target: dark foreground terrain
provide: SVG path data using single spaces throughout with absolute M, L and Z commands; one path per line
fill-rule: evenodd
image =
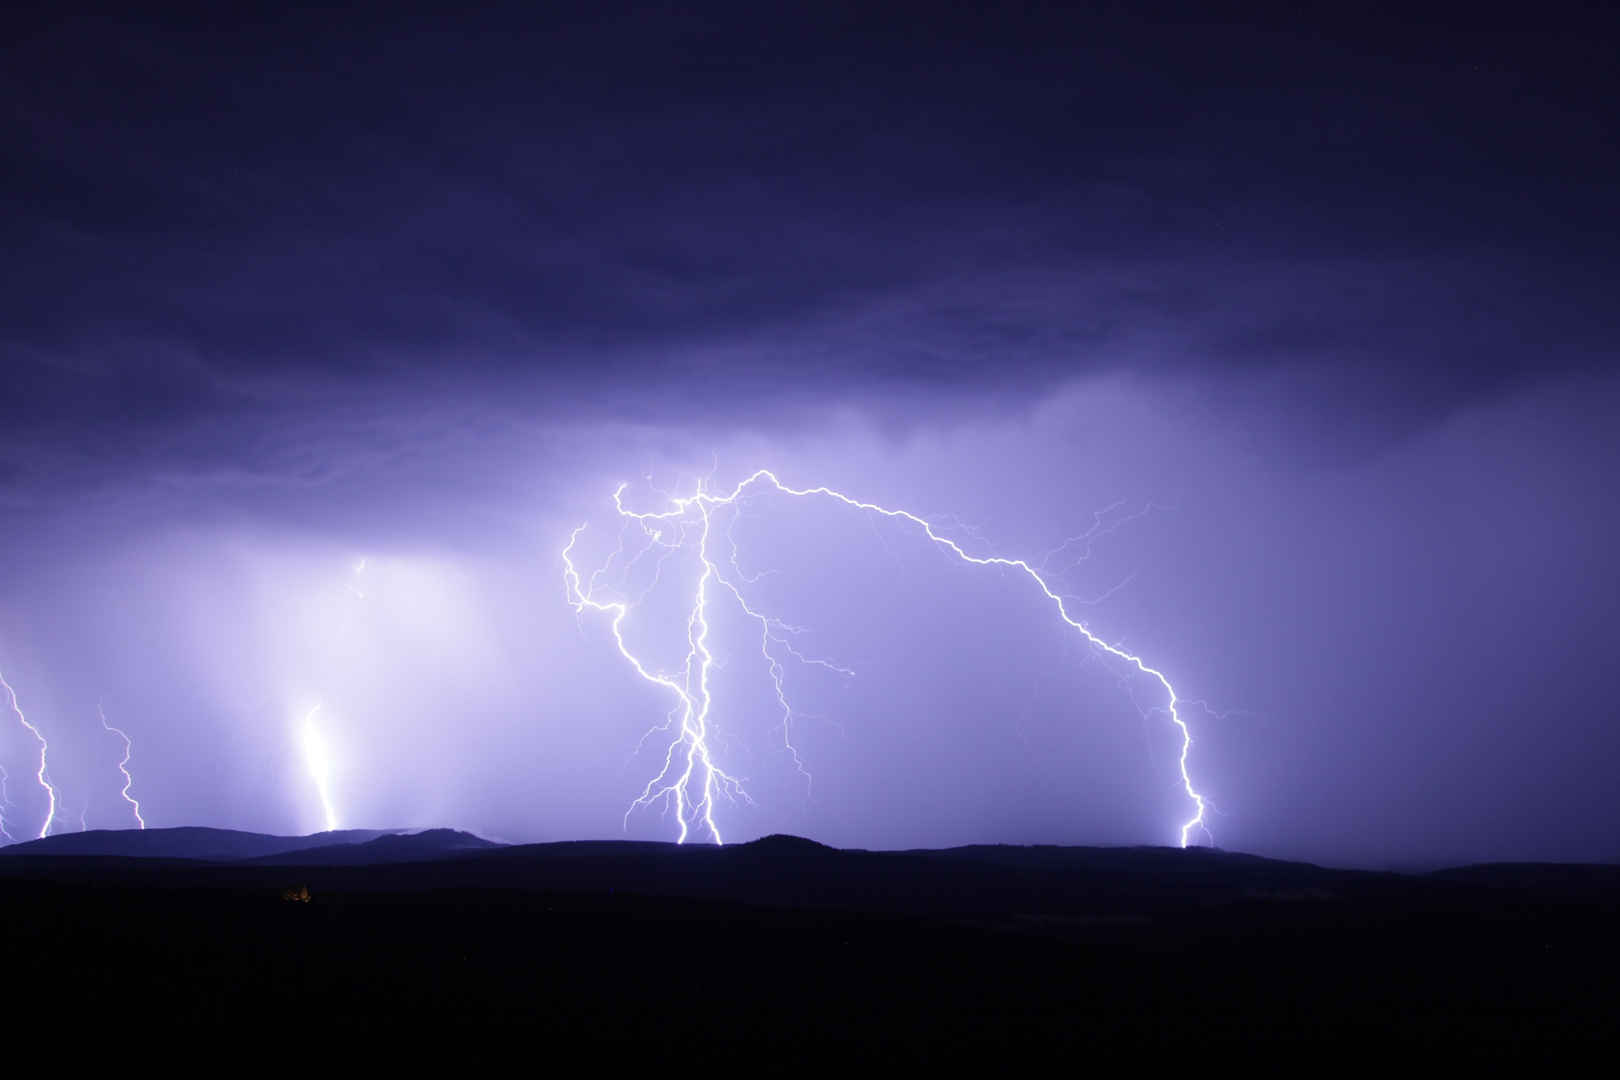
M 504 1029 L 531 1045 L 594 1049 L 605 1063 L 648 1055 L 765 1073 L 852 1052 L 857 1062 L 955 1060 L 962 1054 L 1033 1054 L 1059 1046 L 1089 1056 L 1109 1047 L 1162 1053 L 1239 1040 L 1310 1040 L 1358 1051 L 1420 1042 L 1473 1050 L 1612 1037 L 1620 998 L 1620 866 L 1484 866 L 1419 876 L 1340 871 L 1206 850 L 987 847 L 904 853 L 843 852 L 785 836 L 720 849 L 612 842 L 491 847 L 464 833 L 382 834 L 228 840 L 216 830 L 150 830 L 136 856 L 81 853 L 118 850 L 133 834 L 67 836 L 0 852 L 0 958 L 12 1024 L 123 1029 L 154 1037 L 199 1025 L 245 1034 L 333 1029 L 366 1045 L 402 1047 L 475 1029 Z

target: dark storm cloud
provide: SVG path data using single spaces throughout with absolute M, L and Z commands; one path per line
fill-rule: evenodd
M 314 820 L 291 723 L 320 698 L 344 759 L 343 812 L 376 825 L 461 823 L 511 838 L 611 835 L 646 777 L 624 759 L 664 706 L 627 674 L 604 626 L 563 603 L 558 551 L 581 520 L 607 557 L 614 485 L 630 480 L 637 500 L 764 467 L 976 528 L 974 551 L 1040 556 L 1115 501 L 1131 521 L 1064 577 L 1101 633 L 1150 654 L 1196 699 L 1194 774 L 1220 807 L 1217 837 L 1235 848 L 1361 860 L 1612 855 L 1614 732 L 1604 721 L 1616 481 L 1612 211 L 1620 154 L 1606 115 L 1604 14 L 1457 25 L 1347 13 L 983 6 L 618 8 L 600 5 L 438 13 L 190 13 L 14 16 L 1 56 L 0 505 L 0 662 L 62 746 L 55 774 L 99 823 L 109 764 L 92 708 L 101 693 L 134 734 L 153 819 L 289 830 Z M 1164 725 L 1137 716 L 1112 672 L 1028 606 L 1040 598 L 926 558 L 914 534 L 830 509 L 761 499 L 738 527 L 783 611 L 862 673 L 857 682 L 798 680 L 823 801 L 807 804 L 770 731 L 757 743 L 761 808 L 732 810 L 740 832 L 786 828 L 852 843 L 1163 840 L 1185 810 Z M 734 624 L 724 634 L 727 723 L 766 725 L 777 707 Z M 20 768 L 32 745 L 0 727 L 0 757 Z M 652 814 L 632 834 L 666 836 Z
M 1254 28 L 1206 15 L 923 10 L 875 15 L 819 6 L 801 10 L 491 12 L 477 18 L 274 15 L 227 24 L 209 17 L 45 16 L 21 24 L 3 64 L 8 107 L 5 456 L 11 464 L 97 430 L 99 453 L 226 412 L 266 427 L 332 393 L 408 397 L 425 372 L 460 369 L 466 394 L 656 419 L 725 397 L 723 409 L 926 394 L 1020 402 L 1072 375 L 1117 368 L 1221 373 L 1299 369 L 1305 401 L 1358 406 L 1375 446 L 1479 395 L 1599 362 L 1616 333 L 1600 284 L 1614 256 L 1587 227 L 1617 169 L 1592 94 L 1601 59 L 1580 28 L 1299 24 Z

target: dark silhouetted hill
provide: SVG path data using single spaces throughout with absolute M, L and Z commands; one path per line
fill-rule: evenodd
M 1004 1069 L 1008 1050 L 1088 1061 L 1110 1044 L 1155 1057 L 1174 1045 L 1317 1041 L 1325 1046 L 1468 1048 L 1604 1037 L 1620 1007 L 1620 867 L 1497 865 L 1420 874 L 1343 870 L 1208 849 L 981 846 L 915 851 L 849 851 L 779 834 L 723 848 L 635 842 L 570 842 L 501 847 L 454 829 L 278 837 L 205 829 L 67 835 L 9 847 L 0 859 L 0 960 L 25 993 L 10 998 L 8 1017 L 34 1034 L 50 1023 L 130 1024 L 134 1032 L 200 1030 L 257 1038 L 270 1026 L 330 1024 L 339 1041 L 363 1031 L 390 1033 L 378 1045 L 416 1048 L 425 1034 L 504 1026 L 524 1041 L 586 1047 L 606 1060 L 639 1049 L 666 1065 L 673 1046 L 770 1063 L 821 1051 L 834 1060 L 956 1065 L 979 1050 Z M 678 992 L 696 970 L 701 993 Z
M 741 845 L 751 851 L 791 855 L 802 855 L 832 852 L 838 850 L 827 845 L 809 839 L 788 834 L 771 834 Z
M 264 864 L 311 866 L 364 866 L 378 863 L 442 858 L 464 853 L 486 851 L 503 846 L 467 832 L 450 829 L 434 829 L 416 833 L 387 834 L 357 843 L 324 844 L 271 854 L 253 860 Z
M 59 856 L 97 856 L 207 860 L 212 861 L 250 859 L 331 844 L 355 846 L 390 834 L 384 830 L 340 830 L 301 836 L 280 836 L 205 827 L 176 827 L 120 830 L 95 830 L 55 835 L 0 848 L 0 856 L 48 855 Z

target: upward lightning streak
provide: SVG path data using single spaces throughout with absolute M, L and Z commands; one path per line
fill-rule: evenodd
M 624 625 L 634 604 L 596 598 L 598 573 L 584 581 L 571 557 L 585 525 L 575 528 L 562 552 L 565 586 L 576 613 L 591 610 L 611 615 L 610 626 L 619 652 L 641 678 L 675 695 L 666 730 L 675 729 L 662 768 L 627 811 L 660 803 L 676 811 L 680 843 L 700 824 L 718 845 L 723 839 L 714 818 L 716 797 L 748 799 L 740 781 L 719 768 L 709 745 L 711 701 L 708 678 L 714 662 L 708 647 L 707 607 L 714 584 L 728 591 L 762 630 L 762 647 L 784 715 L 784 740 L 800 771 L 805 771 L 791 740 L 792 711 L 783 692 L 781 662 L 770 652 L 773 642 L 805 661 L 781 635 L 794 629 L 755 611 L 744 599 L 739 584 L 725 576 L 709 552 L 714 511 L 736 505 L 749 490 L 762 485 L 781 494 L 799 498 L 824 497 L 851 508 L 914 525 L 933 543 L 966 563 L 1016 570 L 1030 579 L 1052 605 L 1062 621 L 1080 633 L 1090 645 L 1157 682 L 1166 697 L 1164 709 L 1181 738 L 1178 765 L 1182 786 L 1195 811 L 1179 830 L 1180 846 L 1186 847 L 1195 831 L 1205 832 L 1206 799 L 1193 785 L 1187 762 L 1192 743 L 1190 730 L 1177 708 L 1181 702 L 1167 677 L 1136 655 L 1098 637 L 1071 614 L 1064 595 L 1056 591 L 1033 565 L 1021 559 L 972 555 L 920 516 L 857 499 L 829 487 L 791 488 L 769 471 L 761 468 L 724 495 L 699 490 L 690 497 L 667 496 L 671 509 L 643 513 L 625 507 L 622 484 L 614 493 L 614 505 L 622 522 L 638 524 L 654 543 L 663 543 L 664 532 L 675 530 L 679 547 L 689 526 L 697 531 L 700 574 L 687 623 L 687 653 L 675 675 L 652 671 L 625 645 Z M 734 546 L 730 563 L 742 582 L 752 581 L 737 568 Z M 848 671 L 826 661 L 808 660 L 846 675 Z
M 47 814 L 38 836 L 41 840 L 48 835 L 54 821 L 57 805 L 57 790 L 49 779 L 47 758 L 48 744 L 39 729 L 27 720 L 19 706 L 15 691 L 0 674 L 0 686 L 7 692 L 11 707 L 21 723 L 33 736 L 38 743 L 40 748 L 39 765 L 36 775 L 37 780 L 46 793 L 48 802 Z
M 98 715 L 105 730 L 118 736 L 124 742 L 124 755 L 118 766 L 124 780 L 124 785 L 120 795 L 130 805 L 139 829 L 144 830 L 146 825 L 141 813 L 139 802 L 129 794 L 133 783 L 132 775 L 127 768 L 132 756 L 132 741 L 126 732 L 108 722 L 100 702 L 98 702 Z

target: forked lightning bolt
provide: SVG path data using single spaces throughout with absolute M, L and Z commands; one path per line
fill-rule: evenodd
M 57 807 L 57 791 L 49 778 L 47 757 L 48 751 L 48 743 L 35 725 L 28 721 L 20 708 L 15 691 L 0 674 L 0 688 L 4 688 L 9 698 L 11 708 L 21 723 L 32 735 L 39 745 L 39 765 L 36 774 L 37 781 L 46 792 L 48 803 L 47 814 L 38 836 L 42 839 L 48 835 L 54 821 Z
M 98 702 L 98 715 L 104 729 L 108 732 L 117 735 L 124 743 L 124 755 L 118 766 L 125 782 L 120 795 L 130 806 L 139 829 L 144 830 L 146 826 L 142 816 L 139 802 L 130 793 L 133 783 L 132 776 L 128 768 L 132 755 L 132 741 L 126 732 L 117 727 L 110 725 L 100 703 Z
M 1064 595 L 1053 589 L 1041 572 L 1025 560 L 972 555 L 919 515 L 859 500 L 826 486 L 799 489 L 786 486 L 771 471 L 762 469 L 750 475 L 725 495 L 706 492 L 700 484 L 696 493 L 686 497 L 667 496 L 670 509 L 642 513 L 625 507 L 623 484 L 614 492 L 614 504 L 622 524 L 640 526 L 648 545 L 626 563 L 631 565 L 654 546 L 669 548 L 659 558 L 659 569 L 670 552 L 685 545 L 688 530 L 695 530 L 700 573 L 686 625 L 687 653 L 675 675 L 652 671 L 625 643 L 623 629 L 635 603 L 621 599 L 598 599 L 596 583 L 614 559 L 625 556 L 623 542 L 603 568 L 584 580 L 571 558 L 585 524 L 574 530 L 562 552 L 565 586 L 576 613 L 591 610 L 607 614 L 617 648 L 639 677 L 671 693 L 675 700 L 666 725 L 652 730 L 672 732 L 663 767 L 626 811 L 661 803 L 676 812 L 680 843 L 696 828 L 704 829 L 717 845 L 723 840 L 714 816 L 717 797 L 748 799 L 741 782 L 718 765 L 710 745 L 711 694 L 708 681 L 714 661 L 708 645 L 708 604 L 716 587 L 726 590 L 761 628 L 761 644 L 784 716 L 784 742 L 802 772 L 804 768 L 791 741 L 792 710 L 783 691 L 781 660 L 771 651 L 773 644 L 799 659 L 850 674 L 830 662 L 801 657 L 784 636 L 796 629 L 755 611 L 744 598 L 740 585 L 752 581 L 738 569 L 734 544 L 728 563 L 737 574 L 728 578 L 710 552 L 715 510 L 736 505 L 751 489 L 762 486 L 784 495 L 800 498 L 824 497 L 854 509 L 915 525 L 933 543 L 968 564 L 1014 569 L 1027 577 L 1051 603 L 1058 616 L 1097 649 L 1156 681 L 1168 700 L 1164 710 L 1180 735 L 1179 772 L 1183 788 L 1195 811 L 1179 828 L 1180 845 L 1186 847 L 1195 831 L 1205 832 L 1206 799 L 1194 786 L 1187 767 L 1192 735 L 1178 708 L 1181 702 L 1166 676 L 1131 652 L 1098 637 L 1071 614 Z

